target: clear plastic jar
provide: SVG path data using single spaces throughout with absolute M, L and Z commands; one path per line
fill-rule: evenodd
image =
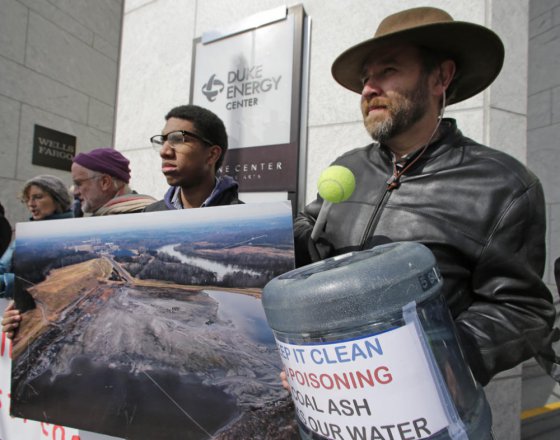
M 491 413 L 482 388 L 475 381 L 461 351 L 450 312 L 441 293 L 442 280 L 433 255 L 426 247 L 417 243 L 403 242 L 380 246 L 370 250 L 337 256 L 284 274 L 268 283 L 263 292 L 263 304 L 269 324 L 273 330 L 291 388 L 302 438 L 317 439 L 456 439 L 491 439 Z

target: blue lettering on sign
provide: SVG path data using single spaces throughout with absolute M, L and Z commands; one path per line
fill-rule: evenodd
M 277 344 L 279 353 L 282 359 L 290 360 L 290 349 L 280 344 Z
M 312 361 L 317 365 L 328 364 L 344 363 L 356 361 L 358 359 L 370 359 L 376 355 L 383 355 L 383 351 L 379 339 L 375 338 L 373 343 L 371 340 L 366 340 L 359 342 L 325 346 L 321 348 L 315 348 L 310 350 L 310 356 Z

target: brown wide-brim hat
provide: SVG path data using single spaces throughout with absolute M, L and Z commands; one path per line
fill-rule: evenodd
M 489 29 L 473 23 L 456 21 L 446 12 L 440 9 L 429 7 L 418 7 L 399 12 L 385 18 L 379 25 L 374 37 L 350 48 L 341 54 L 334 62 L 331 69 L 333 77 L 343 86 L 357 93 L 361 93 L 363 88 L 361 81 L 363 67 L 366 61 L 374 60 L 378 50 L 380 56 L 385 48 L 390 44 L 406 43 L 425 48 L 454 60 L 456 64 L 456 74 L 447 90 L 447 104 L 457 103 L 473 96 L 488 87 L 498 75 L 502 67 L 504 58 L 504 46 L 499 36 Z

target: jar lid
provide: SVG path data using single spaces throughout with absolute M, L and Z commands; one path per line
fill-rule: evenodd
M 308 333 L 323 332 L 362 326 L 371 323 L 377 323 L 401 317 L 403 306 L 413 301 L 421 303 L 437 295 L 443 283 L 433 253 L 424 245 L 414 242 L 395 242 L 363 251 L 349 253 L 327 259 L 286 273 L 273 279 L 264 287 L 262 301 L 270 327 L 276 331 L 292 333 Z

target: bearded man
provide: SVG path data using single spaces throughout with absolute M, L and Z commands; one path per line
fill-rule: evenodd
M 128 186 L 131 176 L 129 165 L 129 160 L 116 150 L 109 148 L 98 148 L 88 152 L 79 154 L 74 157 L 71 172 L 74 185 L 74 197 L 80 200 L 82 211 L 88 215 L 96 216 L 120 214 L 135 213 L 141 212 L 145 207 L 156 201 L 152 196 L 139 194 Z
M 356 190 L 347 201 L 333 205 L 318 239 L 312 241 L 310 236 L 323 202 L 319 195 L 295 220 L 296 259 L 299 265 L 347 252 L 360 250 L 391 241 L 415 241 L 424 244 L 434 253 L 444 281 L 443 291 L 455 322 L 464 353 L 477 381 L 484 386 L 498 372 L 509 369 L 549 347 L 555 315 L 551 294 L 541 279 L 545 261 L 545 207 L 541 185 L 533 173 L 507 154 L 479 144 L 462 135 L 453 119 L 443 118 L 444 107 L 464 100 L 484 90 L 496 78 L 503 64 L 504 48 L 500 38 L 492 31 L 476 24 L 454 21 L 450 15 L 440 9 L 425 7 L 403 11 L 388 17 L 381 22 L 374 37 L 347 50 L 336 59 L 332 67 L 333 76 L 344 87 L 361 95 L 361 106 L 365 126 L 374 143 L 342 154 L 334 163 L 349 168 L 356 176 Z

